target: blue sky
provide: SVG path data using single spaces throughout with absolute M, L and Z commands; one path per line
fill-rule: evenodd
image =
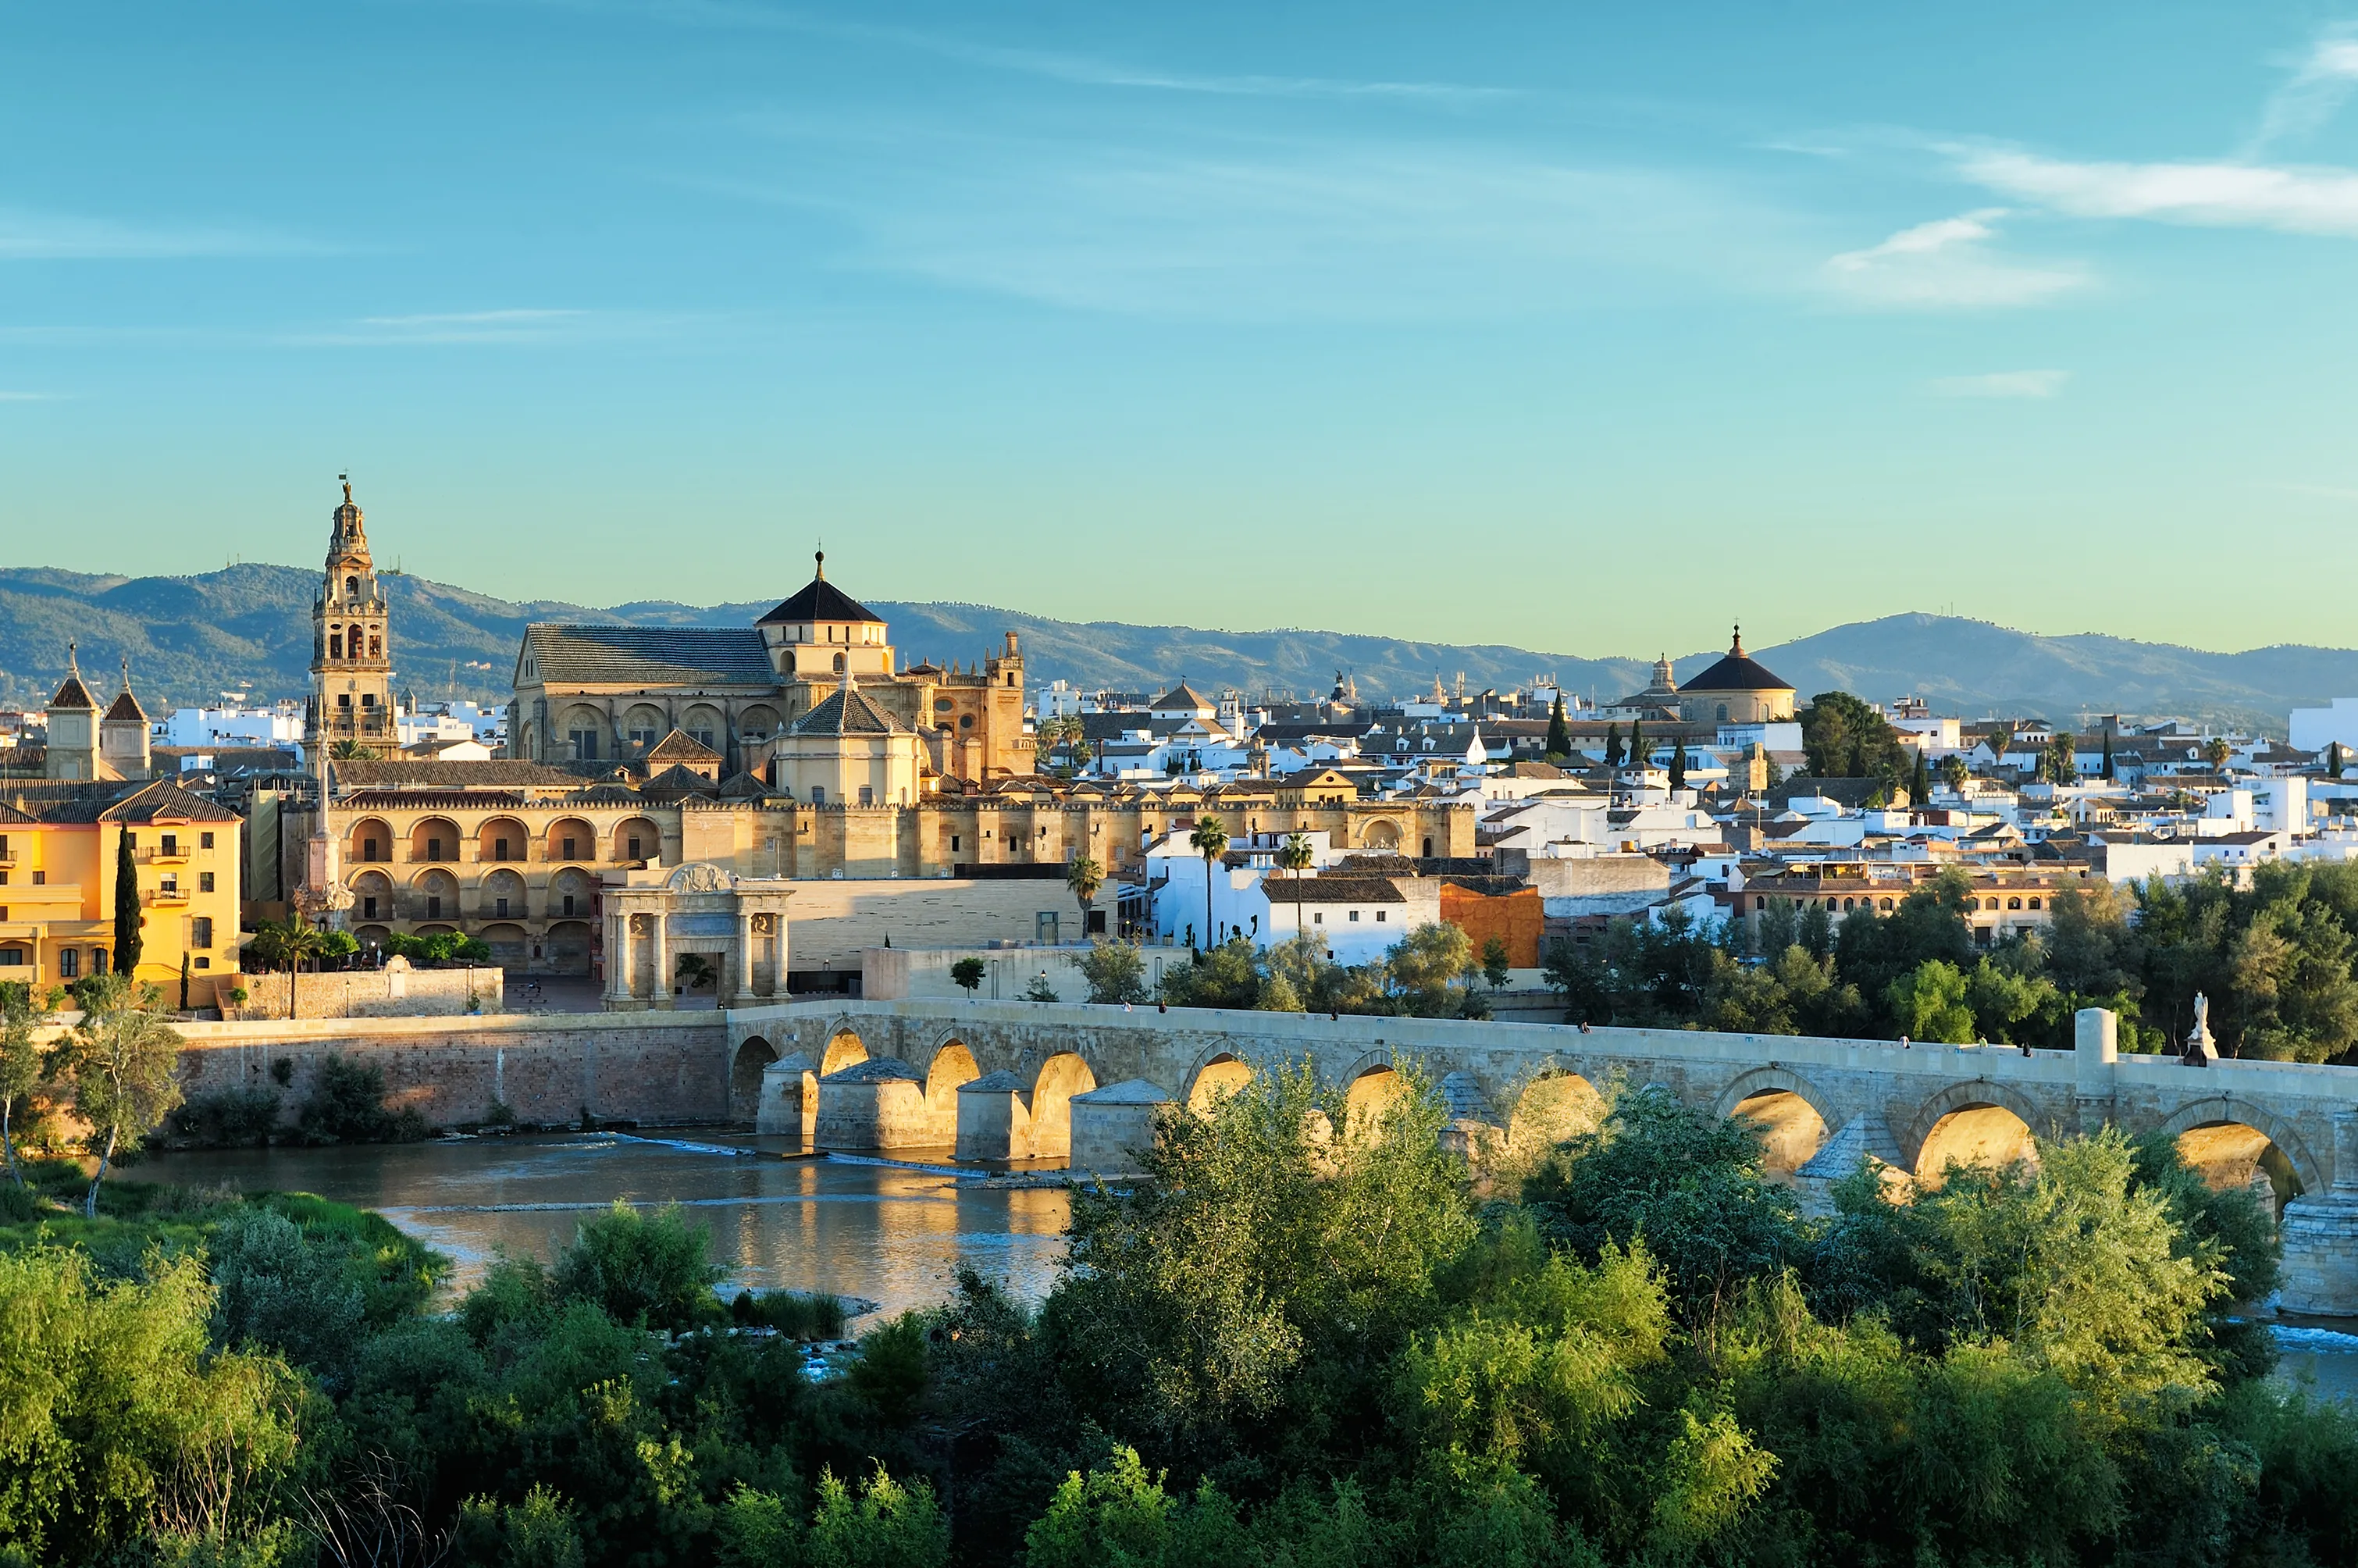
M 412 570 L 515 599 L 725 600 L 790 591 L 823 537 L 838 580 L 870 598 L 961 599 L 1064 616 L 1248 627 L 1298 624 L 1601 654 L 1707 647 L 1740 615 L 1758 644 L 1895 611 L 1951 610 L 2037 631 L 2098 631 L 2213 647 L 2358 641 L 2345 607 L 2358 564 L 2358 16 L 2293 5 L 1293 5 L 788 6 L 744 0 L 12 6 L 0 17 L 0 561 L 139 573 L 317 559 L 338 472 L 351 470 L 381 551 Z

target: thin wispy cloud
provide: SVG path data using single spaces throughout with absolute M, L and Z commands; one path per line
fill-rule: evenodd
M 2046 400 L 2060 396 L 2071 373 L 2058 369 L 2037 369 L 1934 378 L 1927 384 L 1928 390 L 1937 396 L 1962 398 Z
M 896 48 L 960 63 L 1085 86 L 1222 96 L 1291 98 L 1390 99 L 1441 104 L 1477 103 L 1521 96 L 1520 89 L 1420 81 L 1352 80 L 1295 75 L 1182 71 L 1065 52 L 991 44 L 930 30 L 849 21 L 739 0 L 552 0 L 562 8 L 635 15 L 687 25 L 779 31 Z
M 2127 163 L 2071 161 L 2006 148 L 1956 149 L 1956 170 L 1963 178 L 2015 200 L 2073 216 L 2104 219 L 2135 219 L 2207 227 L 2245 227 L 2318 235 L 2358 237 L 2358 173 L 2336 168 L 2301 168 L 2220 162 Z
M 2358 82 L 2358 38 L 2346 25 L 2327 31 L 2300 59 L 2291 79 L 2270 98 L 2264 109 L 2260 125 L 2244 149 L 2246 158 L 2255 158 L 2279 140 L 2311 135 L 2336 114 Z
M 547 344 L 581 340 L 599 319 L 590 311 L 573 308 L 503 308 L 476 311 L 424 313 L 364 317 L 336 327 L 286 335 L 281 341 L 292 346 L 372 346 L 496 344 Z
M 242 228 L 146 226 L 108 220 L 0 206 L 0 260 L 162 259 L 281 254 L 320 254 L 320 246 L 286 234 Z
M 1873 247 L 1833 255 L 1824 265 L 1825 278 L 1838 293 L 1854 303 L 1876 308 L 1946 309 L 2019 307 L 2042 303 L 2086 285 L 2089 276 L 2075 264 L 2022 262 L 1998 253 L 1989 243 L 1997 237 L 1996 221 L 2008 215 L 2005 209 L 1985 209 L 1904 228 Z

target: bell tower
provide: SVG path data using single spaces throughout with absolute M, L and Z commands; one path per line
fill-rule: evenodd
M 398 744 L 390 692 L 390 644 L 385 599 L 373 569 L 360 508 L 354 503 L 348 476 L 343 479 L 343 503 L 334 510 L 321 590 L 313 607 L 314 651 L 310 669 L 315 682 L 308 716 L 313 748 L 328 752 L 345 741 L 384 756 Z

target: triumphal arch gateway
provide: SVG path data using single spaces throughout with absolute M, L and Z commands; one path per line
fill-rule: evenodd
M 711 966 L 719 1004 L 726 1009 L 784 1001 L 787 995 L 789 881 L 740 877 L 711 863 L 698 862 L 670 870 L 631 871 L 602 889 L 606 963 L 603 1004 L 608 1011 L 663 1010 L 673 1008 L 682 957 L 703 956 Z

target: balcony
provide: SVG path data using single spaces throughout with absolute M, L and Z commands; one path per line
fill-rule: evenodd
M 189 902 L 190 894 L 189 890 L 177 886 L 143 890 L 141 896 L 143 906 L 170 906 L 185 904 Z
M 176 845 L 167 847 L 134 847 L 133 857 L 135 863 L 142 866 L 181 863 L 189 860 L 189 849 L 186 845 Z

